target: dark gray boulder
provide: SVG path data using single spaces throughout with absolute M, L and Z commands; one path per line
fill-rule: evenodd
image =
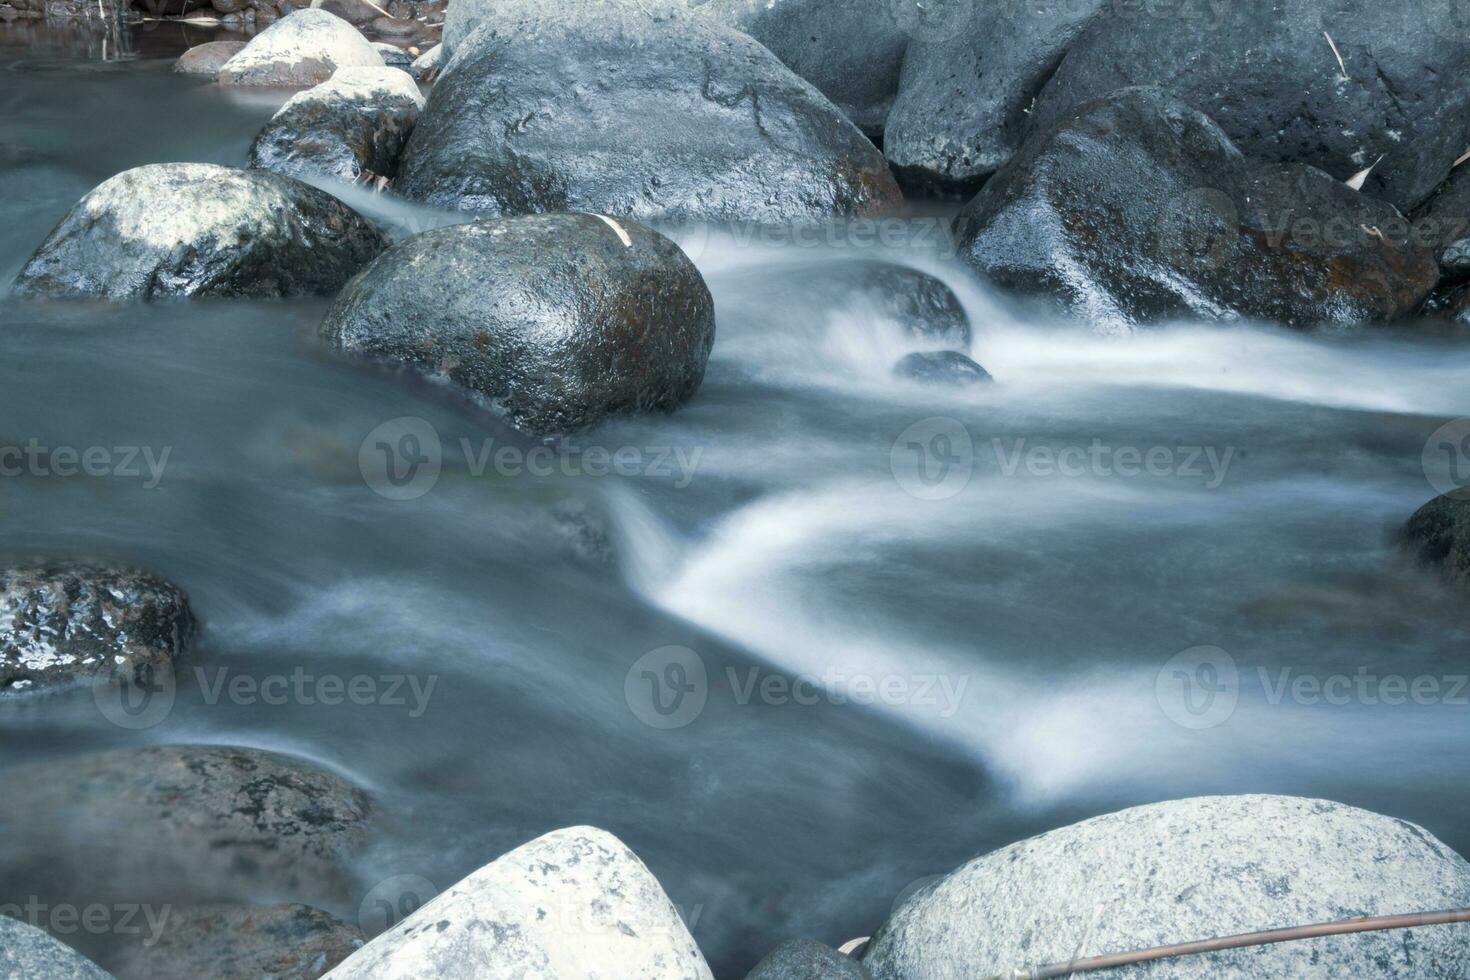
M 1438 187 L 1470 139 L 1470 32 L 1461 0 L 1419 0 L 1409 3 L 1383 3 L 1378 0 L 1283 0 L 1279 2 L 1222 3 L 1217 0 L 1175 0 L 1165 4 L 1112 5 L 1086 25 L 1038 96 L 1030 122 L 1041 131 L 1055 126 L 1080 106 L 1124 86 L 1155 85 L 1214 119 L 1248 156 L 1266 161 L 1308 164 L 1343 180 L 1381 159 L 1364 190 L 1407 211 Z
M 40 929 L 4 915 L 0 915 L 0 978 L 7 980 L 113 980 L 112 976 L 78 953 Z
M 372 46 L 379 54 L 385 66 L 406 71 L 410 70 L 415 59 L 406 49 L 400 46 L 386 42 L 372 42 Z
M 287 904 L 267 906 L 212 905 L 170 907 L 158 935 L 143 935 L 141 941 L 115 944 L 112 952 L 101 959 L 119 980 L 317 980 L 361 947 L 365 941 L 360 930 L 318 909 L 303 905 Z
M 257 136 L 250 149 L 250 166 L 296 177 L 326 176 L 348 181 L 394 176 L 403 149 L 425 101 L 412 77 L 400 69 L 384 67 L 339 69 L 329 81 L 295 95 L 280 108 Z
M 780 224 L 883 212 L 900 204 L 901 195 L 880 152 L 829 101 L 750 37 L 673 3 L 511 0 L 478 10 L 480 26 L 454 46 L 404 154 L 396 190 L 436 206 L 499 216 L 582 209 L 641 220 L 656 218 Z M 446 29 L 446 51 L 455 32 Z
M 962 387 L 993 380 L 988 372 L 964 353 L 946 350 L 915 352 L 904 357 L 895 367 L 894 372 L 897 377 L 918 383 L 956 387 Z
M 1432 246 L 1438 259 L 1444 284 L 1457 283 L 1470 279 L 1470 167 L 1462 165 L 1454 170 L 1441 187 L 1412 214 L 1414 233 Z
M 175 62 L 173 70 L 177 73 L 206 76 L 212 78 L 216 77 L 219 71 L 228 60 L 245 47 L 245 41 L 222 40 L 208 42 L 191 47 Z
M 1212 120 L 1154 88 L 1124 89 L 1083 107 L 1030 140 L 957 216 L 954 233 L 963 258 L 986 279 L 1006 290 L 1047 297 L 1108 333 L 1164 318 L 1261 319 L 1297 327 L 1388 322 L 1414 309 L 1435 286 L 1439 273 L 1432 251 L 1412 239 L 1406 219 L 1390 205 L 1357 192 L 1317 170 L 1299 165 L 1259 165 L 1249 162 Z
M 177 296 L 230 296 L 275 297 L 336 292 L 359 268 L 386 246 L 386 240 L 372 225 L 334 197 L 305 183 L 262 171 L 247 171 L 211 164 L 171 163 L 141 166 L 116 175 L 89 192 L 66 215 L 26 264 L 15 283 L 18 294 L 35 297 L 146 300 Z
M 1401 535 L 1405 545 L 1422 564 L 1442 571 L 1449 580 L 1462 587 L 1470 587 L 1470 492 L 1457 491 L 1439 497 L 1420 508 L 1409 520 Z
M 324 337 L 341 349 L 412 365 L 478 394 L 519 428 L 538 433 L 564 432 L 592 425 L 610 413 L 674 408 L 693 395 L 701 383 L 714 336 L 714 304 L 702 278 L 677 245 L 647 227 L 587 214 L 558 214 L 479 222 L 435 229 L 395 245 L 346 286 L 323 322 Z
M 775 54 L 789 69 L 818 88 L 851 120 L 868 134 L 881 135 L 896 92 L 910 36 L 896 14 L 896 0 L 708 0 L 695 8 L 700 12 L 752 36 Z
M 43 692 L 104 676 L 131 682 L 154 670 L 168 670 L 190 641 L 197 627 L 185 594 L 175 586 L 151 574 L 127 567 L 79 562 L 45 561 L 0 567 L 0 694 Z
M 937 15 L 932 30 L 909 45 L 884 135 L 884 151 L 903 184 L 930 192 L 971 194 L 1014 154 L 1026 136 L 1031 104 L 1081 30 L 1108 0 L 1069 0 L 1059 3 L 996 3 L 991 0 L 948 0 L 949 15 Z
M 0 879 L 44 888 L 55 900 L 205 902 L 242 901 L 257 895 L 287 896 L 316 906 L 349 905 L 354 888 L 348 861 L 366 839 L 372 807 L 367 796 L 337 775 L 284 755 L 247 748 L 171 745 L 124 749 L 7 769 L 7 782 L 26 791 L 0 794 L 0 826 L 6 830 Z
M 812 940 L 800 939 L 785 941 L 759 962 L 753 970 L 747 974 L 745 980 L 869 980 L 869 975 L 857 961 L 823 944 Z

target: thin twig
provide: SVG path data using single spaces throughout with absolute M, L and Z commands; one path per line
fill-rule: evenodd
M 1332 37 L 1325 29 L 1323 33 L 1336 58 L 1341 70 L 1341 76 L 1344 81 L 1350 80 L 1343 58 Z

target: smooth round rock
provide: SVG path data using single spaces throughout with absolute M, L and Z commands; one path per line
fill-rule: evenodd
M 219 84 L 238 86 L 308 87 L 328 80 L 337 69 L 345 67 L 382 67 L 382 59 L 363 35 L 348 22 L 324 9 L 310 8 L 291 13 L 258 34 L 219 70 Z
M 433 46 L 414 59 L 410 67 L 410 74 L 417 80 L 423 82 L 432 81 L 437 75 L 442 67 L 444 56 L 442 43 Z
M 990 373 L 966 355 L 957 351 L 945 350 L 916 352 L 909 354 L 899 361 L 894 370 L 895 376 L 907 380 L 925 384 L 963 387 L 992 380 Z
M 126 171 L 100 184 L 71 209 L 27 263 L 16 281 L 17 293 L 32 297 L 144 300 L 184 296 L 273 297 L 333 293 L 387 244 L 372 225 L 333 196 L 309 185 L 272 173 L 239 170 L 212 164 L 170 163 L 149 165 Z
M 7 980 L 113 980 L 112 976 L 78 953 L 40 929 L 5 915 L 0 914 L 0 978 Z M 10 898 L 0 898 L 1 913 Z
M 784 942 L 761 960 L 751 972 L 747 974 L 745 980 L 870 980 L 869 975 L 859 962 L 821 943 L 811 940 L 800 939 Z
M 1184 799 L 1124 810 L 1041 835 L 975 859 L 903 903 L 872 940 L 862 962 L 876 980 L 952 980 L 1040 967 L 1083 957 L 1349 918 L 1470 907 L 1470 864 L 1422 828 L 1401 820 L 1322 800 L 1258 795 Z M 1470 930 L 1452 925 L 1355 934 L 1222 951 L 1115 969 L 1109 980 L 1245 980 L 1272 976 L 1297 980 L 1399 980 L 1450 980 L 1470 975 Z
M 187 646 L 197 628 L 185 593 L 153 574 L 126 567 L 78 562 L 37 562 L 0 568 L 0 694 L 37 693 L 91 680 L 101 675 L 137 680 L 152 669 L 168 669 Z
M 1423 506 L 1410 518 L 1403 532 L 1404 541 L 1421 563 L 1439 570 L 1451 581 L 1463 587 L 1470 587 L 1470 494 L 1464 490 L 1439 497 Z
M 586 427 L 613 413 L 675 408 L 698 390 L 714 337 L 714 305 L 702 277 L 676 244 L 644 226 L 585 214 L 561 214 L 461 224 L 426 232 L 395 245 L 346 286 L 325 318 L 322 331 L 330 343 L 348 351 L 408 364 L 479 394 L 518 427 L 534 433 L 560 433 Z
M 190 48 L 175 62 L 173 70 L 178 73 L 205 76 L 215 78 L 225 63 L 246 46 L 246 42 L 229 40 L 207 42 Z
M 249 165 L 296 177 L 325 176 L 351 182 L 366 178 L 394 176 L 401 152 L 425 102 L 411 76 L 400 69 L 381 66 L 374 68 L 341 68 L 326 82 L 294 95 L 280 108 L 252 142 Z

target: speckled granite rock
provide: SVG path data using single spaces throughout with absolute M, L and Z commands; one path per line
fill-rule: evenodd
M 386 247 L 386 240 L 370 223 L 326 192 L 281 175 L 209 164 L 171 163 L 141 166 L 116 175 L 89 192 L 66 215 L 25 265 L 16 282 L 17 293 L 31 297 L 146 300 L 174 296 L 230 296 L 275 297 L 336 292 L 360 267 Z
M 425 102 L 411 76 L 400 69 L 381 66 L 374 68 L 342 68 L 330 80 L 293 96 L 276 112 L 251 145 L 250 166 L 296 177 L 326 176 L 350 182 L 365 177 L 392 177 L 397 168 L 398 159 Z
M 361 33 L 349 23 L 323 9 L 310 8 L 291 13 L 257 35 L 219 70 L 218 80 L 222 85 L 289 87 L 307 87 L 327 81 L 337 69 L 350 66 L 381 67 L 383 63 L 378 53 Z
M 116 677 L 138 677 L 143 670 L 169 666 L 184 649 L 196 628 L 186 595 L 174 585 L 148 573 L 124 567 L 72 562 L 37 562 L 0 568 L 0 694 L 39 692 L 95 678 L 101 671 Z
M 0 980 L 114 980 L 108 973 L 42 930 L 0 914 Z
M 1452 581 L 1463 587 L 1470 588 L 1470 492 L 1458 491 L 1437 498 L 1423 506 L 1410 518 L 1403 532 L 1403 539 L 1422 563 L 1440 570 Z
M 755 968 L 746 976 L 745 980 L 869 980 L 869 975 L 859 962 L 821 943 L 811 940 L 798 939 L 784 942 L 759 962 Z
M 349 905 L 354 887 L 345 864 L 348 854 L 366 839 L 372 807 L 367 796 L 337 775 L 284 755 L 245 748 L 171 745 L 117 750 L 5 770 L 8 784 L 25 787 L 25 793 L 0 793 L 0 824 L 5 834 L 0 880 L 45 880 L 54 894 L 103 901 L 119 896 L 131 901 L 236 902 L 270 894 L 329 908 Z
M 674 906 L 640 860 L 615 837 L 591 827 L 577 827 L 549 833 L 488 864 L 420 908 L 327 975 L 333 980 L 520 980 L 524 978 L 657 978 L 661 980 L 707 980 L 712 974 Z
M 208 42 L 191 47 L 175 62 L 173 70 L 178 73 L 205 76 L 214 78 L 226 62 L 246 46 L 246 42 L 226 40 Z
M 346 286 L 323 321 L 323 334 L 331 345 L 359 354 L 408 364 L 469 389 L 524 431 L 550 435 L 585 428 L 609 414 L 674 408 L 693 395 L 702 381 L 715 330 L 713 301 L 701 275 L 675 243 L 644 226 L 583 214 L 559 214 L 461 224 L 426 232 L 396 244 Z
M 360 930 L 316 908 L 290 904 L 258 907 L 219 905 L 169 907 L 161 935 L 120 947 L 104 961 L 119 980 L 316 980 L 358 949 L 365 943 Z
M 970 862 L 906 901 L 876 935 L 862 962 L 876 980 L 964 980 L 1091 955 L 1355 917 L 1470 906 L 1470 864 L 1426 831 L 1406 822 L 1324 800 L 1252 795 L 1170 801 L 1102 816 L 1003 848 Z M 1258 980 L 1265 977 L 1298 980 L 1455 980 L 1470 975 L 1470 931 L 1458 925 L 1315 939 L 1173 959 L 1110 971 L 1109 980 Z

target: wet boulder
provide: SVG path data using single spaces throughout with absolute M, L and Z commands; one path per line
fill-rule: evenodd
M 347 67 L 382 67 L 382 59 L 362 34 L 348 22 L 324 9 L 310 8 L 291 13 L 259 33 L 221 68 L 218 77 L 219 84 L 240 86 L 309 87 L 328 80 L 337 69 Z
M 1429 0 L 1391 5 L 1371 0 L 1295 0 L 1273 3 L 1223 3 L 1218 0 L 1177 0 L 1163 5 L 1129 5 L 1126 12 L 1111 3 L 1081 31 L 1039 93 L 1030 120 L 1037 130 L 1048 130 L 1070 117 L 1076 108 L 1124 86 L 1154 85 L 1210 117 L 1253 159 L 1311 165 L 1342 181 L 1378 161 L 1364 191 L 1408 211 L 1438 187 L 1470 140 L 1470 41 L 1460 0 Z
M 906 356 L 895 366 L 894 373 L 898 378 L 923 384 L 957 387 L 964 387 L 992 380 L 988 372 L 965 354 L 956 350 L 914 352 Z
M 1263 165 L 1249 162 L 1212 120 L 1154 88 L 1124 89 L 1082 107 L 1050 129 L 1031 138 L 956 217 L 955 234 L 962 258 L 991 283 L 1014 292 L 1047 297 L 1106 332 L 1122 331 L 1140 323 L 1171 318 L 1260 319 L 1298 327 L 1389 322 L 1411 311 L 1435 286 L 1439 274 L 1433 253 L 1414 238 L 1404 217 L 1390 205 L 1357 192 L 1317 170 L 1299 165 Z
M 114 980 L 110 975 L 78 953 L 40 929 L 0 913 L 0 977 L 12 980 Z
M 1327 801 L 1277 796 L 1231 796 L 1179 800 L 1125 810 L 1057 830 L 976 858 L 903 903 L 874 937 L 862 961 L 875 980 L 937 980 L 1040 967 L 1086 956 L 1350 918 L 1470 906 L 1470 864 L 1428 832 L 1410 823 Z M 1157 964 L 1120 968 L 1109 974 L 1123 980 L 1165 976 L 1182 980 L 1261 977 L 1451 980 L 1470 972 L 1470 934 L 1457 927 L 1433 926 L 1418 929 L 1372 932 L 1222 951 L 1172 960 L 1162 973 Z
M 96 187 L 69 211 L 24 267 L 15 284 L 18 294 L 34 297 L 146 300 L 183 296 L 229 296 L 272 297 L 333 293 L 387 243 L 372 225 L 334 197 L 305 183 L 267 172 L 242 170 L 211 164 L 171 163 L 147 165 L 123 172 Z
M 175 62 L 173 70 L 177 73 L 206 76 L 212 78 L 216 77 L 223 66 L 232 57 L 245 47 L 245 42 L 229 40 L 207 42 L 190 48 Z
M 903 6 L 893 0 L 709 0 L 696 10 L 753 37 L 778 57 L 792 71 L 815 86 L 853 122 L 870 135 L 882 133 L 897 87 L 910 37 L 905 24 L 896 14 Z
M 197 629 L 186 595 L 173 585 L 149 573 L 122 566 L 75 562 L 45 561 L 0 567 L 0 694 L 37 693 L 93 680 L 104 675 L 128 682 L 145 678 L 152 671 L 170 669 Z
M 641 220 L 655 218 L 781 224 L 883 212 L 901 204 L 901 195 L 880 152 L 824 97 L 751 37 L 666 0 L 612 3 L 511 0 L 491 8 L 451 5 L 445 44 L 454 54 L 443 69 L 404 155 L 397 189 L 406 196 L 437 206 L 499 216 L 582 209 Z M 452 28 L 473 10 L 483 19 L 471 34 L 451 46 Z
M 672 903 L 641 861 L 615 837 L 591 827 L 577 827 L 546 834 L 493 861 L 421 907 L 328 974 L 331 980 L 410 980 L 431 976 L 448 980 L 524 977 L 656 977 L 662 980 L 708 980 L 712 974 Z
M 406 71 L 410 70 L 415 59 L 406 49 L 400 46 L 386 42 L 373 42 L 373 47 L 379 54 L 385 66 Z
M 376 68 L 340 68 L 330 80 L 293 96 L 279 109 L 255 139 L 250 150 L 250 165 L 295 177 L 325 176 L 347 181 L 394 176 L 401 153 L 424 104 L 415 81 L 405 71 L 380 65 Z
M 1064 3 L 994 3 L 989 0 L 949 0 L 935 5 L 925 31 L 909 46 L 884 136 L 884 151 L 902 183 L 930 192 L 973 194 L 984 181 L 1012 157 L 1027 134 L 1030 107 L 1038 91 L 1056 69 L 1070 44 L 1108 0 L 1070 0 Z
M 1463 587 L 1470 587 L 1470 493 L 1458 491 L 1438 497 L 1422 507 L 1411 517 L 1403 531 L 1402 540 L 1414 556 L 1424 565 L 1441 571 L 1447 579 Z
M 674 408 L 692 396 L 700 385 L 715 333 L 712 297 L 698 271 L 674 243 L 646 227 L 589 214 L 559 214 L 487 221 L 435 229 L 396 244 L 346 286 L 322 324 L 328 342 L 350 352 L 412 365 L 480 396 L 518 427 L 536 433 L 564 432 L 590 426 L 611 413 Z
M 791 940 L 783 943 L 761 960 L 751 972 L 746 975 L 745 980 L 869 980 L 869 975 L 859 962 L 821 943 L 810 940 Z
M 1454 170 L 1441 187 L 1412 214 L 1414 234 L 1435 250 L 1441 271 L 1442 284 L 1458 284 L 1470 279 L 1470 168 L 1463 165 Z
M 318 909 L 302 905 L 283 904 L 270 906 L 206 905 L 171 906 L 158 934 L 144 934 L 135 942 L 113 944 L 113 951 L 101 958 L 119 980 L 307 980 L 316 980 L 365 945 L 362 931 Z

